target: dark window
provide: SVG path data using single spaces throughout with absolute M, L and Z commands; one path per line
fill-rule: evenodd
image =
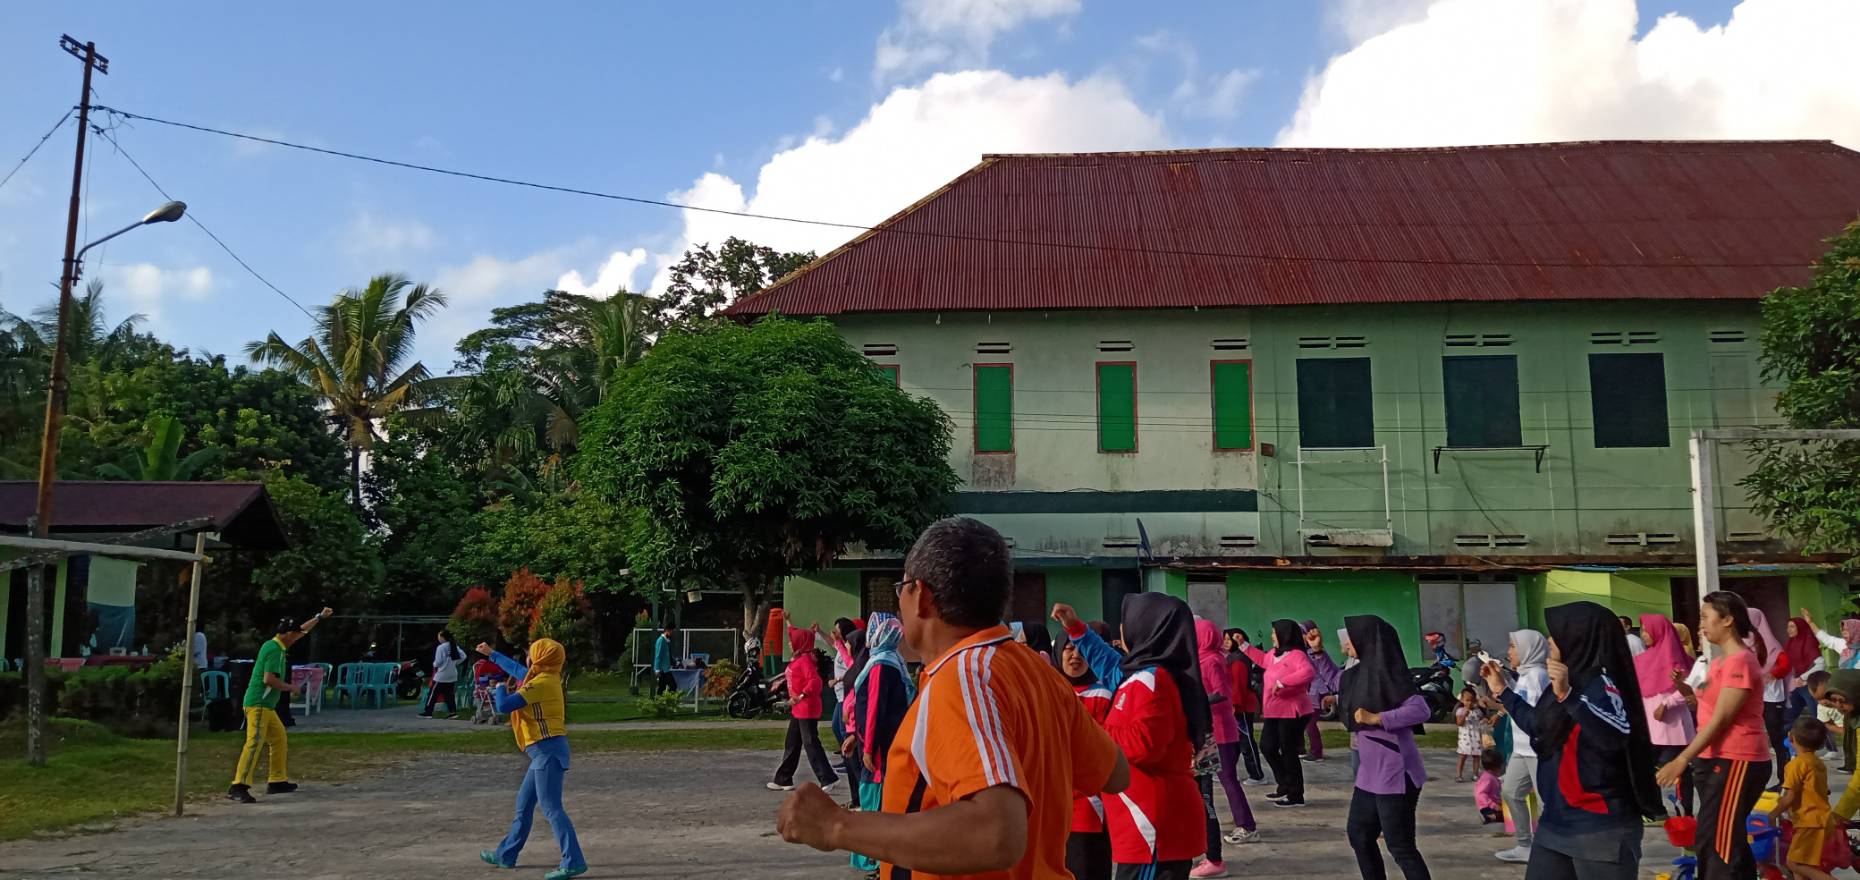
M 1122 621 L 1121 611 L 1124 598 L 1141 591 L 1140 574 L 1137 569 L 1102 569 L 1101 574 L 1101 618 L 1115 631 Z
M 1031 626 L 1043 625 L 1050 612 L 1050 607 L 1046 602 L 1046 585 L 1044 572 L 1014 572 L 1013 587 L 1008 619 L 1022 621 Z
M 1013 367 L 1005 364 L 989 365 L 974 365 L 975 429 L 975 452 L 982 453 L 1013 452 Z
M 868 570 L 862 573 L 862 589 L 861 614 L 866 617 L 875 612 L 885 612 L 896 614 L 898 610 L 897 595 L 892 585 L 902 577 L 902 572 L 897 570 L 879 571 Z
M 1456 447 L 1515 446 L 1522 444 L 1519 404 L 1519 391 L 1516 356 L 1463 356 L 1443 358 L 1443 381 L 1445 400 L 1447 445 Z
M 1301 446 L 1308 448 L 1360 448 L 1374 445 L 1373 401 L 1370 383 L 1370 358 L 1323 358 L 1297 360 L 1298 414 Z
M 1253 448 L 1250 377 L 1250 361 L 1213 361 L 1211 367 L 1211 389 L 1214 423 L 1214 448 L 1218 450 L 1245 450 Z
M 1657 353 L 1591 354 L 1589 358 L 1594 444 L 1598 448 L 1638 448 L 1669 447 L 1670 441 L 1663 356 Z
M 1136 365 L 1131 363 L 1099 363 L 1097 367 L 1098 419 L 1099 448 L 1101 452 L 1136 452 L 1137 445 Z

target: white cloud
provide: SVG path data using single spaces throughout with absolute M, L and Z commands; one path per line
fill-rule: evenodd
M 699 177 L 691 188 L 668 197 L 682 204 L 734 211 L 872 225 L 898 212 L 976 164 L 983 153 L 1094 151 L 1155 148 L 1167 145 L 1161 120 L 1140 108 L 1117 80 L 1102 78 L 1069 81 L 1061 75 L 1018 78 L 996 70 L 935 75 L 919 86 L 895 89 L 840 137 L 815 136 L 772 157 L 758 172 L 752 192 L 730 177 L 713 172 Z M 674 249 L 656 254 L 656 274 L 649 290 L 659 292 L 667 281 L 666 267 L 694 243 L 719 243 L 731 234 L 779 249 L 825 251 L 852 237 L 857 231 L 687 211 L 679 243 Z
M 1081 0 L 901 0 L 899 22 L 880 33 L 875 54 L 874 79 L 880 82 L 939 66 L 978 67 L 986 63 L 993 42 L 1001 34 L 1029 21 L 1068 16 L 1078 12 Z
M 353 257 L 359 260 L 397 264 L 406 260 L 410 255 L 430 249 L 440 240 L 436 233 L 422 222 L 409 218 L 404 219 L 386 218 L 365 210 L 353 217 L 340 234 L 341 246 Z
M 1259 70 L 1236 68 L 1209 76 L 1202 75 L 1199 53 L 1191 41 L 1165 31 L 1160 31 L 1136 38 L 1135 43 L 1138 48 L 1151 53 L 1172 56 L 1180 67 L 1182 78 L 1170 95 L 1169 106 L 1187 118 L 1210 119 L 1229 119 L 1237 115 L 1240 101 L 1246 91 L 1260 76 Z
M 610 297 L 620 290 L 634 291 L 633 278 L 649 257 L 644 248 L 635 248 L 629 251 L 617 251 L 612 253 L 599 269 L 593 283 L 587 282 L 578 270 L 570 270 L 559 277 L 553 286 L 559 290 L 589 296 Z
M 154 329 L 162 330 L 164 313 L 176 301 L 199 302 L 212 297 L 216 284 L 212 271 L 204 266 L 171 269 L 144 262 L 104 267 L 98 274 L 105 282 L 106 295 L 119 304 L 111 307 L 112 313 L 140 313 L 146 315 Z
M 1385 31 L 1367 36 L 1309 80 L 1294 119 L 1278 136 L 1282 145 L 1375 146 L 1518 142 L 1602 138 L 1827 138 L 1860 146 L 1860 89 L 1853 88 L 1852 39 L 1860 30 L 1860 4 L 1847 0 L 1741 0 L 1726 23 L 1705 29 L 1689 18 L 1669 13 L 1637 40 L 1638 13 L 1634 0 L 1434 0 L 1418 17 L 1405 7 L 1393 18 L 1376 12 Z

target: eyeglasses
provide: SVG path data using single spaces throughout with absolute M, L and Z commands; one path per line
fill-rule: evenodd
M 921 579 L 906 577 L 895 582 L 891 585 L 896 596 L 901 596 L 902 590 L 911 583 L 919 581 Z

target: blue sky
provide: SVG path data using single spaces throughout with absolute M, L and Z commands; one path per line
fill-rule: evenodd
M 57 48 L 60 32 L 96 41 L 112 67 L 96 84 L 99 102 L 150 115 L 458 169 L 697 204 L 864 223 L 878 221 L 971 164 L 984 152 L 1291 144 L 1365 146 L 1618 137 L 1827 137 L 1860 146 L 1860 111 L 1837 35 L 1860 32 L 1860 0 L 1336 0 L 1143 4 L 1080 0 L 936 0 L 683 4 L 207 4 L 180 15 L 175 4 L 5 4 L 0 25 L 0 163 L 9 168 L 76 99 L 79 65 Z M 260 272 L 307 306 L 383 271 L 401 271 L 449 290 L 455 305 L 424 332 L 420 354 L 435 371 L 450 367 L 452 342 L 498 306 L 532 298 L 551 285 L 650 288 L 667 260 L 691 243 L 739 233 L 785 247 L 831 248 L 845 233 L 739 221 L 447 178 L 260 146 L 138 122 L 114 130 L 123 147 Z M 107 279 L 116 315 L 145 311 L 155 332 L 193 350 L 231 354 L 271 329 L 296 340 L 308 319 L 248 275 L 199 231 L 186 223 L 139 230 L 91 254 L 86 276 Z M 75 129 L 67 125 L 0 193 L 0 307 L 23 314 L 54 296 Z M 85 222 L 92 238 L 130 221 L 162 200 L 119 154 L 93 138 Z

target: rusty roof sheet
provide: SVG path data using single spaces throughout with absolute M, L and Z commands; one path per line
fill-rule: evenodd
M 61 481 L 54 483 L 50 532 L 56 537 L 77 533 L 127 533 L 203 518 L 212 522 L 206 530 L 219 533 L 223 542 L 244 549 L 277 550 L 289 547 L 288 537 L 263 485 L 255 482 Z M 23 532 L 36 507 L 37 483 L 32 481 L 0 481 L 0 531 Z
M 1222 149 L 1128 153 L 993 155 L 926 198 L 728 311 L 737 316 L 901 311 L 1171 308 L 1450 301 L 1756 299 L 1778 286 L 1805 282 L 1824 242 L 1860 215 L 1860 153 L 1823 141 L 1625 141 L 1411 149 Z

